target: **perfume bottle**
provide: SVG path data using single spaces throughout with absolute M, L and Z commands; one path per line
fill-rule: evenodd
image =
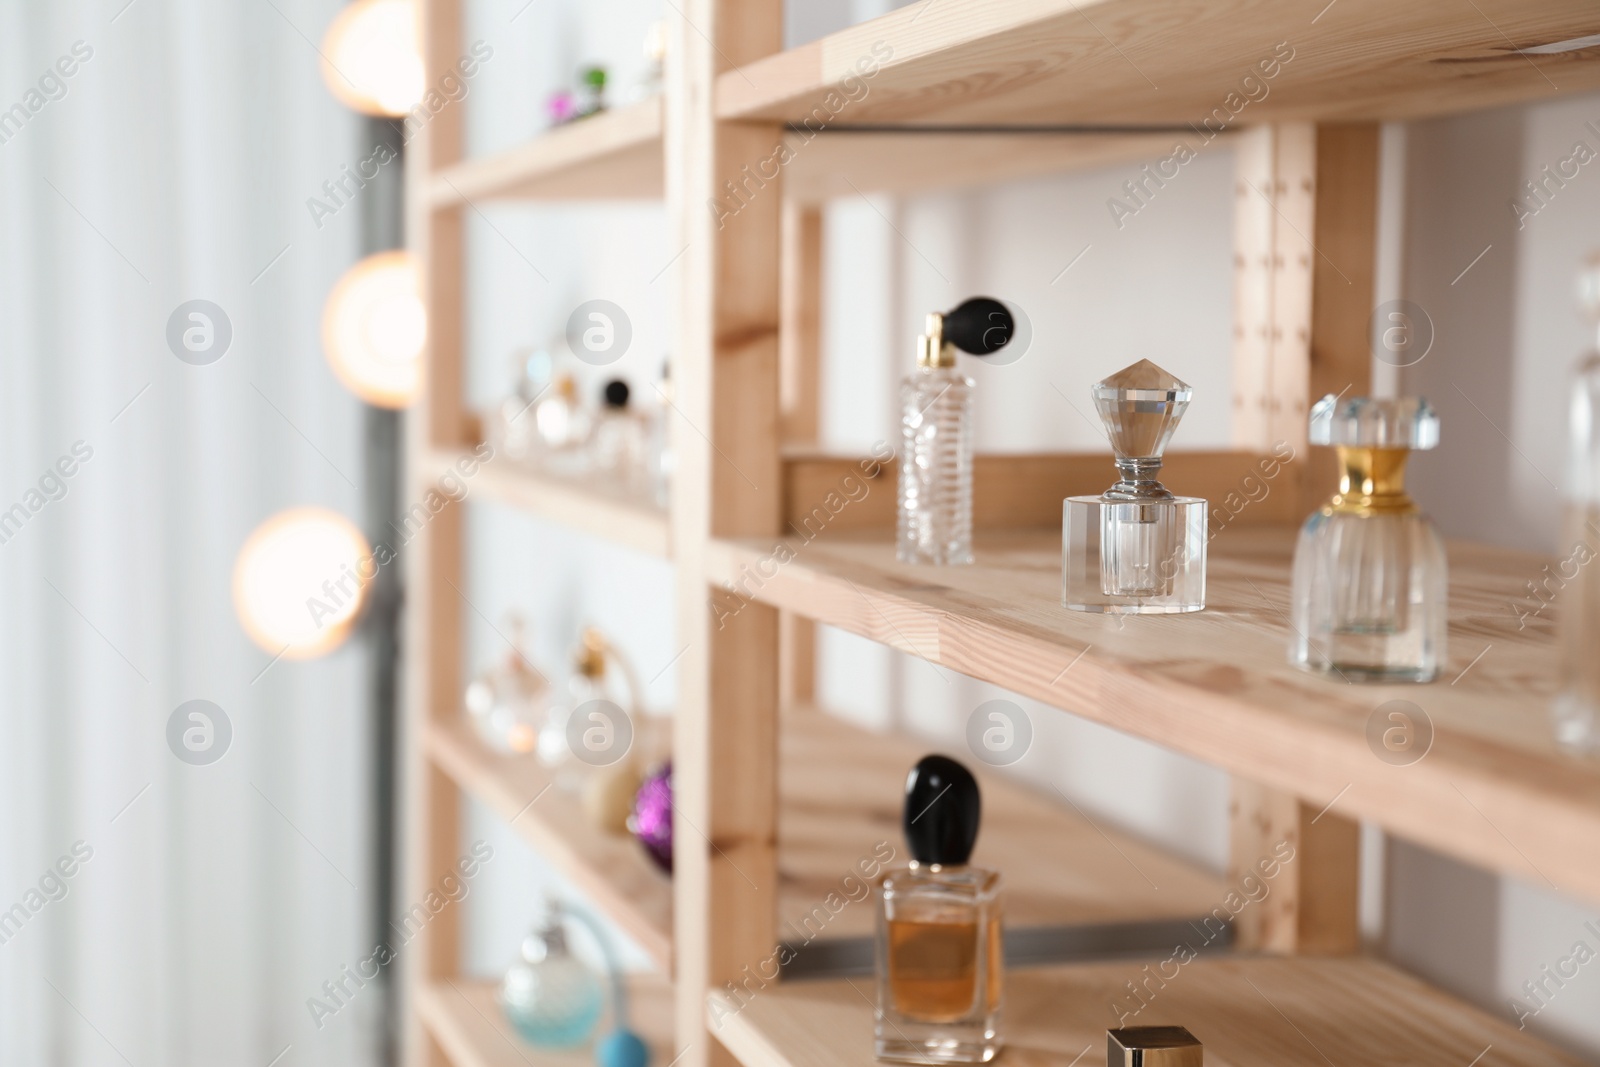
M 980 823 L 981 803 L 977 782 L 964 766 L 948 757 L 933 755 L 923 758 L 908 775 L 902 825 L 914 860 L 909 867 L 886 871 L 877 884 L 876 966 L 878 1007 L 874 1048 L 879 1059 L 922 1064 L 983 1063 L 994 1059 L 1002 1045 L 1000 1030 L 1003 972 L 1001 938 L 1001 879 L 999 873 L 967 864 Z
M 1576 368 L 1569 408 L 1569 444 L 1561 550 L 1553 577 L 1560 583 L 1557 620 L 1562 650 L 1562 688 L 1552 708 L 1555 739 L 1563 748 L 1580 753 L 1600 747 L 1600 658 L 1594 651 L 1600 632 L 1600 570 L 1594 563 L 1600 552 L 1600 345 L 1599 341 Z M 1595 326 L 1600 326 L 1600 255 L 1596 253 L 1580 276 L 1580 297 Z
M 532 752 L 540 737 L 540 725 L 546 719 L 551 699 L 551 688 L 545 677 L 535 668 L 524 654 L 523 625 L 519 618 L 513 617 L 510 623 L 512 648 L 500 666 L 477 677 L 467 687 L 464 700 L 468 716 L 482 740 L 491 747 L 502 752 L 521 754 Z
M 579 743 L 586 745 L 581 762 L 589 766 L 609 766 L 625 756 L 633 741 L 632 731 L 639 728 L 643 689 L 631 662 L 617 650 L 598 628 L 585 627 L 573 655 L 573 672 L 569 678 L 565 699 L 551 704 L 538 738 L 538 756 L 548 767 L 564 764 L 574 755 L 570 719 L 573 714 L 588 716 L 580 726 Z M 624 722 L 611 721 L 614 717 L 584 706 L 600 700 L 621 712 Z M 583 776 L 567 775 L 558 780 L 563 784 L 577 789 Z M 625 737 L 619 734 L 620 728 L 629 731 Z M 619 752 L 611 746 L 623 746 Z
M 598 976 L 572 954 L 567 943 L 562 905 L 550 900 L 541 924 L 523 941 L 519 959 L 506 971 L 498 993 L 503 1012 L 521 1036 L 530 1043 L 544 1048 L 571 1048 L 587 1043 L 597 1026 L 604 1006 L 604 990 Z
M 1186 1028 L 1179 1026 L 1145 1026 L 1108 1030 L 1107 1067 L 1203 1067 L 1203 1046 Z
M 1310 415 L 1309 443 L 1336 447 L 1341 469 L 1340 488 L 1327 504 L 1309 517 L 1299 534 L 1293 564 L 1290 663 L 1309 670 L 1335 673 L 1346 681 L 1425 682 L 1433 680 L 1446 654 L 1447 571 L 1444 544 L 1434 526 L 1405 492 L 1404 468 L 1411 451 L 1436 448 L 1439 437 L 1439 418 L 1424 398 L 1340 400 L 1331 395 L 1317 402 Z
M 579 398 L 576 380 L 569 371 L 561 371 L 554 374 L 548 387 L 536 401 L 531 412 L 539 443 L 538 456 L 545 466 L 559 473 L 568 474 L 581 474 L 586 446 L 592 431 L 592 417 Z
M 1204 609 L 1208 503 L 1202 498 L 1174 496 L 1157 478 L 1166 448 L 1193 395 L 1189 386 L 1148 360 L 1141 360 L 1093 386 L 1092 397 L 1107 430 L 1121 479 L 1099 497 L 1068 497 L 1063 504 L 1063 605 L 1072 610 L 1120 614 L 1192 612 Z
M 980 356 L 995 354 L 1014 336 L 1013 316 L 1000 301 L 981 297 L 969 299 L 951 312 L 927 316 L 927 333 L 919 338 L 918 370 L 903 380 L 901 391 L 902 426 L 897 555 L 902 563 L 965 564 L 972 563 L 972 406 L 975 383 L 956 369 L 956 349 Z
M 649 441 L 650 428 L 647 420 L 640 415 L 630 403 L 631 391 L 626 381 L 614 378 L 604 386 L 601 410 L 595 420 L 590 444 L 592 464 L 599 473 L 618 478 L 630 485 L 642 486 L 646 479 L 646 453 Z
M 536 458 L 541 446 L 532 407 L 551 384 L 554 361 L 547 350 L 528 348 L 514 352 L 511 362 L 512 387 L 508 395 L 490 413 L 487 428 L 488 439 L 497 454 L 516 462 L 524 462 Z

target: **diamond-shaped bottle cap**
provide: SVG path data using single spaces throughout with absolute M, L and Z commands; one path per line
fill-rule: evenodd
M 1309 442 L 1315 445 L 1339 445 L 1361 447 L 1383 447 L 1428 450 L 1438 446 L 1440 425 L 1437 413 L 1423 397 L 1412 397 L 1392 399 L 1362 398 L 1340 399 L 1330 393 L 1312 407 L 1309 423 Z
M 1097 410 L 1106 426 L 1113 449 L 1119 458 L 1159 458 L 1188 405 L 1193 393 L 1188 385 L 1150 361 L 1142 360 L 1096 384 L 1092 390 Z

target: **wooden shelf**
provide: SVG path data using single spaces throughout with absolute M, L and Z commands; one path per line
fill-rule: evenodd
M 652 959 L 662 973 L 672 974 L 672 885 L 631 838 L 593 831 L 578 794 L 556 783 L 556 774 L 533 757 L 497 754 L 484 746 L 459 714 L 429 723 L 426 742 L 428 756 L 464 791 L 470 793 L 503 818 L 551 865 L 571 881 Z
M 555 1051 L 535 1048 L 524 1041 L 506 1021 L 497 1003 L 494 983 L 459 979 L 422 986 L 418 991 L 415 1009 L 453 1067 L 528 1067 L 531 1063 L 551 1067 L 593 1067 L 595 1057 L 591 1048 Z M 664 1067 L 674 1060 L 671 985 L 655 976 L 633 976 L 628 981 L 630 997 L 630 1024 L 651 1049 L 651 1064 Z
M 1551 741 L 1546 707 L 1556 684 L 1556 651 L 1547 616 L 1520 632 L 1512 607 L 1546 561 L 1538 557 L 1469 544 L 1451 545 L 1450 660 L 1439 681 L 1429 686 L 1357 686 L 1299 672 L 1285 663 L 1291 530 L 1230 529 L 1210 545 L 1207 610 L 1195 616 L 1113 617 L 1070 612 L 1060 606 L 1061 535 L 1055 530 L 979 535 L 976 565 L 956 568 L 909 567 L 897 563 L 888 538 L 785 542 L 794 559 L 775 565 L 774 543 L 719 543 L 710 555 L 708 578 L 774 604 L 1179 751 L 1347 817 L 1370 819 L 1391 831 L 1470 861 L 1600 900 L 1600 858 L 1570 842 L 1600 838 L 1600 760 L 1563 756 Z M 1411 701 L 1432 720 L 1433 746 L 1418 763 L 1397 767 L 1378 758 L 1365 733 L 1378 705 L 1397 699 Z
M 1207 3 L 1196 0 L 938 0 L 913 4 L 800 47 L 724 72 L 717 79 L 716 108 L 719 118 L 801 123 L 819 107 L 839 124 L 899 123 L 1092 124 L 1198 124 L 1229 98 L 1259 97 L 1238 109 L 1237 122 L 1397 119 L 1464 111 L 1600 87 L 1600 48 L 1531 56 L 1517 51 L 1600 33 L 1600 13 L 1586 0 L 1477 0 L 1467 5 L 1439 0 L 1398 5 L 1385 0 L 1341 0 L 1335 5 Z M 1284 41 L 1293 55 L 1269 81 L 1256 72 Z M 859 62 L 881 63 L 871 78 L 852 77 Z
M 579 200 L 620 199 L 660 199 L 663 190 L 662 101 L 654 98 L 552 129 L 509 151 L 458 163 L 433 175 L 428 186 L 428 202 L 435 210 L 486 200 L 511 198 Z
M 482 465 L 471 478 L 466 479 L 469 500 L 478 493 L 537 516 L 662 559 L 671 558 L 668 513 L 647 496 L 627 486 L 601 478 L 577 479 L 541 472 L 501 457 Z M 436 451 L 429 454 L 429 479 L 436 479 L 467 453 Z
M 1160 158 L 1170 153 L 1175 142 L 1172 133 L 1038 132 L 866 132 L 825 130 L 818 137 L 794 132 L 782 137 L 794 156 L 783 169 L 784 196 L 810 203 L 874 192 L 926 192 Z M 651 101 L 551 130 L 512 150 L 458 164 L 433 177 L 428 201 L 435 210 L 493 200 L 659 199 L 663 196 L 661 102 Z
M 1388 966 L 1364 959 L 1199 959 L 1180 966 L 1163 956 L 1160 964 L 1108 963 L 1011 970 L 1006 977 L 1004 1028 L 1007 1047 L 999 1062 L 1032 1065 L 1104 1062 L 1107 1029 L 1117 1024 L 1116 1005 L 1136 1005 L 1125 983 L 1151 980 L 1148 1006 L 1123 1025 L 1185 1025 L 1205 1046 L 1205 1062 L 1236 1067 L 1352 1067 L 1359 1064 L 1404 1064 L 1408 1067 L 1460 1067 L 1481 1062 L 1489 1067 L 1575 1067 L 1583 1063 L 1500 1020 L 1465 1005 Z M 874 990 L 864 982 L 834 981 L 786 984 L 761 990 L 741 1008 L 716 991 L 708 996 L 708 1028 L 747 1067 L 872 1067 Z
M 1004 870 L 1008 879 L 1008 921 L 1015 930 L 1038 933 L 1082 926 L 1104 928 L 1106 936 L 1066 943 L 1066 951 L 1125 951 L 1165 943 L 1173 928 L 1201 919 L 1221 903 L 1228 889 L 1221 879 L 1102 824 L 1091 823 L 1063 804 L 993 774 L 982 774 L 986 819 L 974 860 Z M 854 901 L 835 914 L 818 911 L 831 891 L 847 897 L 853 889 L 845 882 L 883 841 L 893 846 L 896 863 L 906 859 L 899 821 L 904 774 L 931 746 L 908 738 L 869 733 L 818 711 L 786 714 L 781 727 L 779 936 L 791 944 L 817 939 L 799 954 L 801 968 L 852 966 L 864 958 L 874 919 L 870 903 Z M 535 759 L 495 754 L 479 743 L 464 720 L 452 719 L 430 725 L 427 746 L 433 761 L 459 785 L 506 819 L 542 857 L 575 883 L 669 974 L 672 966 L 672 886 L 631 839 L 592 831 L 575 792 L 554 783 L 554 774 Z

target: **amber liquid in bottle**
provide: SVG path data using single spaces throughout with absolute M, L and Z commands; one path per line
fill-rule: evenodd
M 920 1063 L 984 1063 L 998 1052 L 1003 969 L 1000 909 L 1000 879 L 997 873 L 973 866 L 918 865 L 886 874 L 881 884 L 880 923 L 880 1002 L 885 1009 L 879 1022 L 877 1055 L 882 1059 Z

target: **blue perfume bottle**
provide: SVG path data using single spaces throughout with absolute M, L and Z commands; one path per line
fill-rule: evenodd
M 589 1042 L 604 1009 L 605 995 L 600 977 L 571 953 L 567 941 L 561 905 L 551 901 L 543 922 L 522 942 L 520 958 L 506 972 L 500 990 L 500 1000 L 508 1020 L 529 1043 L 543 1048 L 573 1048 Z

